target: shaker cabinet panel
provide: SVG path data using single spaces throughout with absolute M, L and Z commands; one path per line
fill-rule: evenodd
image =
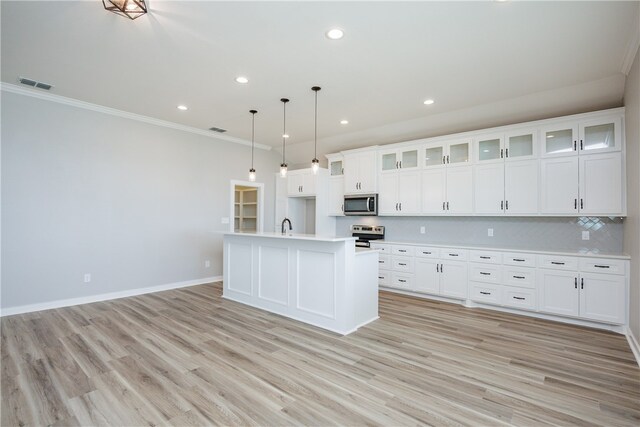
M 435 168 L 430 170 L 426 170 L 422 172 L 422 188 L 421 192 L 422 206 L 422 212 L 426 214 L 441 214 L 446 212 L 446 179 L 447 171 L 443 168 Z
M 578 273 L 572 272 L 554 271 L 541 269 L 539 272 L 539 293 L 540 299 L 539 310 L 546 313 L 563 315 L 568 316 L 579 316 L 579 310 Z
M 529 214 L 534 215 L 538 213 L 539 185 L 538 160 L 524 160 L 522 161 L 505 162 L 505 175 L 504 179 L 505 187 L 505 212 L 507 215 L 512 214 Z
M 449 167 L 447 170 L 447 176 L 446 180 L 447 184 L 447 213 L 468 214 L 473 213 L 473 169 L 469 166 L 463 167 Z
M 541 160 L 540 170 L 541 176 L 541 212 L 547 214 L 573 214 L 578 213 L 578 157 L 562 157 L 564 158 L 546 159 Z
M 502 214 L 504 210 L 504 163 L 493 163 L 475 166 L 474 182 L 475 190 L 474 198 L 475 214 Z
M 588 155 L 581 155 L 579 160 L 580 164 L 579 172 L 580 176 L 580 186 L 579 184 L 580 200 L 579 207 L 581 213 L 587 214 L 606 215 L 615 215 L 623 212 L 623 194 L 622 173 L 623 167 L 621 153 L 616 152 L 614 153 L 608 153 Z
M 619 324 L 624 324 L 626 317 L 625 305 L 626 297 L 626 280 L 624 276 L 590 273 L 582 273 L 580 281 L 580 316 L 588 319 L 610 323 Z

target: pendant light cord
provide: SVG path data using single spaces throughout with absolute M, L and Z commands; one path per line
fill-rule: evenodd
M 315 90 L 315 108 L 314 129 L 314 159 L 317 159 L 317 108 L 318 90 Z
M 255 112 L 252 112 L 252 148 L 251 165 L 252 170 L 254 167 L 254 145 L 255 125 Z
M 283 101 L 283 134 L 282 138 L 283 142 L 283 165 L 285 162 L 285 143 L 286 137 L 285 139 L 286 131 L 286 103 L 287 102 Z

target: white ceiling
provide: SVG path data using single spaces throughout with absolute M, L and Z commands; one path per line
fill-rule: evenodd
M 319 96 L 319 152 L 399 140 L 621 105 L 624 82 L 624 65 L 636 45 L 640 2 L 195 2 L 151 0 L 149 13 L 134 22 L 103 10 L 101 2 L 2 1 L 2 82 L 15 83 L 20 75 L 56 85 L 51 93 L 203 129 L 213 126 L 227 129 L 230 136 L 250 139 L 250 109 L 257 109 L 255 141 L 278 148 L 281 144 L 282 122 L 282 97 L 290 98 L 287 121 L 293 162 L 306 161 L 313 132 L 313 85 L 323 86 Z M 323 34 L 334 25 L 345 29 L 344 39 L 330 42 Z M 251 80 L 244 86 L 233 81 L 240 74 Z M 425 98 L 437 100 L 433 106 L 422 105 Z M 176 110 L 178 104 L 188 105 L 188 112 Z M 346 126 L 338 124 L 343 117 L 351 122 Z

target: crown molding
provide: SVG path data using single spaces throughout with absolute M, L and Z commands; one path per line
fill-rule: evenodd
M 627 46 L 625 55 L 624 59 L 622 63 L 621 71 L 625 76 L 628 75 L 633 64 L 636 55 L 640 46 L 640 25 L 635 27 L 634 33 Z M 640 22 L 640 15 L 639 20 Z
M 40 99 L 74 107 L 137 121 L 163 127 L 182 131 L 218 140 L 246 146 L 252 146 L 251 141 L 219 134 L 214 134 L 210 131 L 150 117 L 116 109 L 82 101 L 75 99 L 53 94 L 20 87 L 16 85 L 4 82 L 0 82 L 0 89 L 2 91 Z M 269 152 L 273 147 L 263 144 L 255 143 L 255 147 Z

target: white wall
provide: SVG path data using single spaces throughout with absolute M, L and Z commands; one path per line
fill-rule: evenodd
M 7 92 L 2 92 L 2 259 L 1 308 L 5 308 L 135 289 L 222 275 L 222 235 L 213 231 L 227 231 L 229 226 L 221 224 L 221 217 L 229 217 L 230 179 L 246 180 L 250 163 L 250 147 L 145 123 Z M 259 181 L 265 182 L 265 229 L 273 225 L 274 174 L 279 168 L 278 154 L 256 149 L 256 166 Z M 83 283 L 84 273 L 92 273 L 91 284 Z M 211 268 L 204 268 L 204 260 L 211 260 Z
M 640 63 L 640 50 L 637 51 L 634 62 L 626 80 L 624 97 L 625 111 L 627 174 L 627 192 L 628 216 L 624 224 L 624 249 L 631 257 L 630 294 L 630 328 L 636 340 L 640 343 Z

